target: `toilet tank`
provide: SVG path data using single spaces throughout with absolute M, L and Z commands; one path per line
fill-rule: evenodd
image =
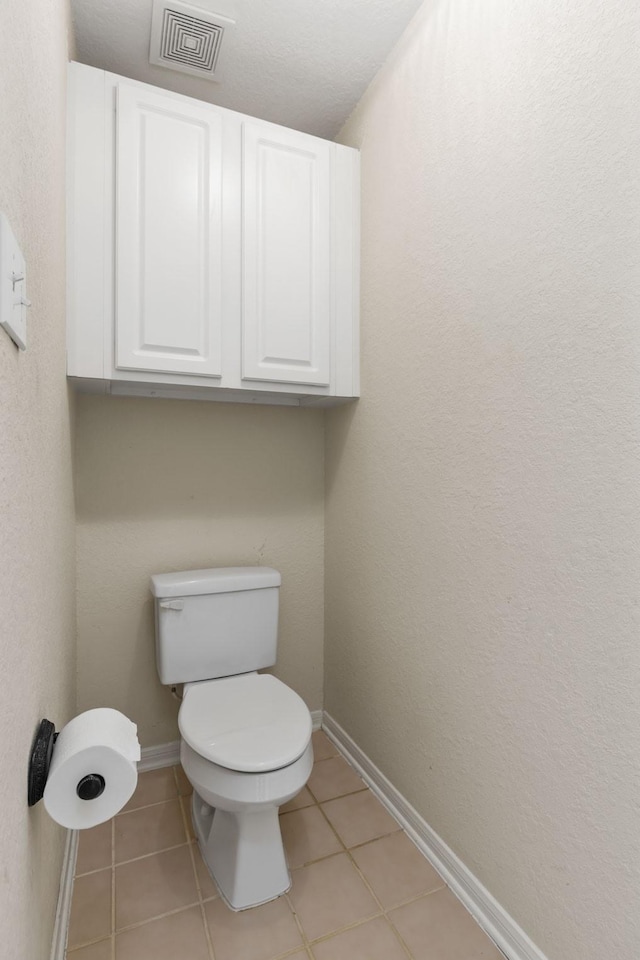
M 156 633 L 156 663 L 161 682 L 168 685 L 235 675 L 271 666 L 276 662 L 280 573 L 268 567 L 228 567 L 155 575 L 151 579 L 151 587 L 154 598 Z

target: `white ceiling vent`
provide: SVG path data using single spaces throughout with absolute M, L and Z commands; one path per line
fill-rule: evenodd
M 149 59 L 151 63 L 189 74 L 214 80 L 219 79 L 219 55 L 224 33 L 234 26 L 235 21 L 219 14 L 178 0 L 154 0 Z

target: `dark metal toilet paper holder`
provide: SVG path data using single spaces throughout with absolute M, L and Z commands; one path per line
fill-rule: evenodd
M 58 735 L 52 722 L 46 719 L 42 719 L 36 732 L 32 746 L 28 771 L 28 806 L 34 806 L 42 799 L 51 764 L 53 752 Z M 87 801 L 95 799 L 101 795 L 105 788 L 105 779 L 98 773 L 89 773 L 80 779 L 76 787 L 77 796 L 81 799 Z

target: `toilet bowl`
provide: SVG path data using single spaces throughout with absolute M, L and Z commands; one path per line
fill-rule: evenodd
M 305 703 L 293 690 L 271 675 L 256 672 L 275 663 L 276 652 L 280 574 L 269 567 L 213 568 L 152 576 L 156 618 L 156 664 L 163 684 L 185 684 L 178 720 L 181 737 L 181 763 L 194 789 L 192 808 L 193 823 L 204 860 L 226 904 L 234 910 L 242 910 L 274 899 L 288 890 L 291 883 L 280 832 L 278 808 L 300 792 L 312 771 L 311 716 Z
M 272 676 L 254 673 L 237 677 L 187 684 L 179 715 L 182 766 L 193 787 L 192 818 L 203 858 L 225 902 L 234 910 L 242 910 L 274 899 L 289 890 L 291 883 L 280 832 L 278 808 L 296 795 L 308 780 L 313 764 L 311 717 L 305 704 L 292 690 Z

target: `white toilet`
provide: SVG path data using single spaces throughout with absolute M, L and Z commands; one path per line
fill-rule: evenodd
M 152 576 L 156 618 L 156 660 L 161 682 L 170 685 L 185 684 L 179 715 L 182 766 L 194 788 L 192 807 L 193 821 L 204 860 L 226 903 L 236 911 L 270 901 L 287 891 L 291 884 L 279 827 L 278 808 L 303 789 L 313 765 L 311 716 L 302 698 L 275 677 L 255 672 L 276 662 L 280 573 L 265 566 L 198 570 Z

